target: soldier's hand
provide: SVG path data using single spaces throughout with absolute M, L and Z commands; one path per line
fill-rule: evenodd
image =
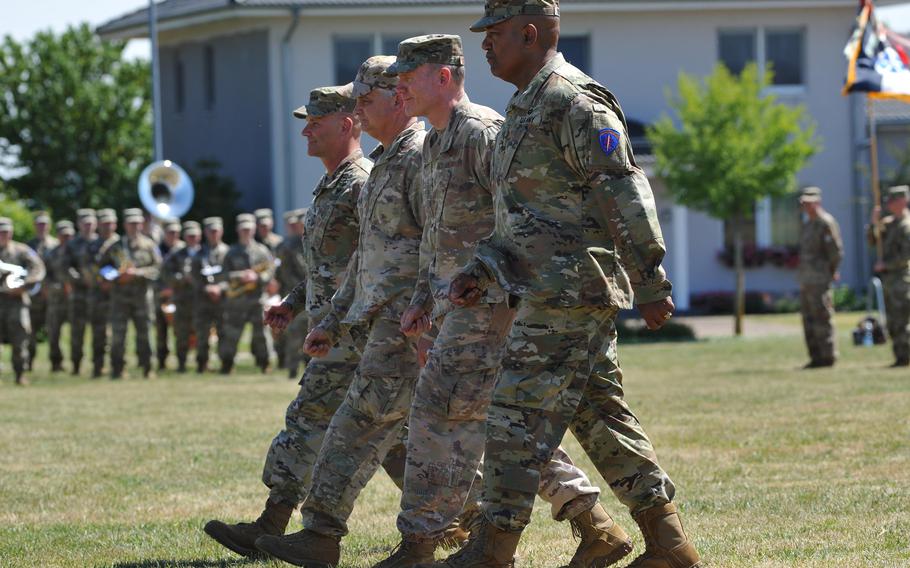
M 422 336 L 418 341 L 417 346 L 417 355 L 418 359 L 419 367 L 422 368 L 426 365 L 428 358 L 428 352 L 434 342 Z
M 121 272 L 117 279 L 118 282 L 126 284 L 132 282 L 135 278 L 135 272 L 131 267 Z
M 63 285 L 64 296 L 68 297 L 71 295 L 72 291 L 72 286 L 69 282 L 65 282 Z M 102 289 L 104 289 L 103 284 L 102 285 Z
M 287 328 L 294 316 L 291 307 L 287 304 L 283 302 L 277 305 L 271 306 L 264 312 L 263 324 L 278 330 L 283 330 Z
M 241 279 L 244 283 L 254 283 L 258 281 L 259 277 L 257 273 L 253 269 L 248 269 L 243 272 Z
M 209 298 L 212 302 L 217 303 L 220 301 L 222 295 L 222 291 L 221 287 L 215 284 L 210 284 L 205 286 L 205 291 Z
M 449 298 L 455 305 L 466 307 L 474 305 L 481 299 L 483 292 L 480 288 L 477 278 L 471 275 L 461 273 L 456 276 L 450 284 L 449 294 Z
M 305 339 L 304 348 L 304 352 L 313 357 L 325 357 L 329 352 L 332 346 L 329 336 L 322 330 L 317 328 L 310 331 Z
M 409 337 L 415 337 L 431 329 L 432 323 L 427 312 L 422 308 L 418 306 L 410 306 L 403 313 L 400 320 L 400 329 L 402 333 Z
M 173 296 L 173 289 L 171 288 L 165 288 L 160 291 L 160 296 L 162 300 L 168 300 L 172 298 Z
M 279 293 L 280 286 L 278 280 L 271 280 L 266 287 L 267 294 L 271 296 Z
M 102 280 L 99 285 L 100 289 L 105 293 L 110 292 L 110 291 L 112 287 L 112 283 L 110 281 L 106 280 Z
M 874 272 L 880 274 L 884 272 L 885 272 L 886 267 L 885 263 L 881 261 L 877 261 L 874 266 Z
M 649 330 L 656 330 L 662 327 L 672 316 L 675 306 L 670 297 L 654 302 L 643 304 L 639 304 L 637 307 Z

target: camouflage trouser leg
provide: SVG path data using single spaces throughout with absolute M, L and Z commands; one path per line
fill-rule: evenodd
M 402 509 L 397 522 L 399 530 L 408 541 L 437 540 L 464 509 L 476 503 L 482 485 L 477 470 L 483 454 L 487 411 L 498 375 L 504 342 L 513 314 L 503 303 L 456 310 L 446 315 L 418 382 L 409 420 L 408 451 Z M 594 506 L 600 490 L 592 486 L 586 475 L 560 450 L 546 465 L 538 487 L 541 497 L 551 503 L 555 520 L 568 519 Z
M 210 349 L 209 340 L 211 329 L 214 328 L 220 345 L 223 340 L 223 311 L 220 304 L 214 304 L 204 303 L 198 299 L 194 315 L 194 325 L 197 335 L 196 356 L 197 364 L 203 365 L 208 363 Z
M 285 366 L 290 370 L 297 368 L 302 364 L 306 364 L 310 357 L 303 353 L 302 349 L 308 330 L 308 322 L 306 317 L 298 317 L 293 320 L 284 334 L 285 340 L 284 348 L 285 350 Z
M 237 347 L 245 326 L 248 322 L 252 326 L 251 348 L 258 367 L 267 363 L 269 359 L 269 341 L 266 335 L 265 327 L 262 322 L 263 314 L 263 305 L 257 301 L 228 301 L 225 306 L 223 334 L 219 342 L 219 355 L 222 361 L 233 363 L 236 356 Z
M 30 319 L 32 328 L 29 335 L 28 350 L 28 361 L 32 364 L 34 360 L 37 348 L 37 336 L 40 330 L 46 329 L 46 317 L 48 304 L 46 299 L 36 295 L 33 299 L 30 309 Z
M 543 466 L 551 457 L 569 426 L 619 500 L 634 513 L 670 501 L 675 487 L 659 465 L 651 443 L 637 419 L 623 400 L 622 375 L 616 355 L 615 312 L 607 309 L 575 308 L 553 308 L 522 301 L 510 334 L 501 375 L 488 413 L 484 470 L 483 510 L 486 517 L 502 530 L 521 531 L 529 521 Z
M 10 303 L 6 305 L 0 305 L 0 344 L 9 343 L 12 350 L 12 363 L 14 371 L 17 375 L 24 371 L 28 355 L 28 344 L 31 331 L 29 308 L 19 303 Z
M 136 351 L 140 368 L 149 368 L 151 364 L 151 349 L 149 333 L 151 322 L 151 314 L 149 298 L 145 296 L 130 297 L 125 295 L 112 297 L 111 304 L 111 325 L 112 329 L 111 356 L 112 371 L 116 373 L 121 372 L 125 365 L 125 341 L 129 321 L 133 322 L 136 334 Z
M 837 356 L 835 332 L 833 324 L 834 309 L 833 304 L 833 292 L 831 286 L 811 286 L 803 285 L 800 289 L 800 297 L 802 320 L 805 339 L 811 360 L 815 362 L 828 363 L 835 361 Z
M 314 469 L 311 491 L 301 510 L 305 528 L 325 535 L 344 536 L 348 531 L 346 522 L 360 493 L 372 477 L 393 446 L 400 444 L 419 370 L 414 342 L 399 331 L 399 322 L 376 320 L 372 324 L 357 372 L 344 400 L 331 420 Z
M 161 305 L 156 298 L 154 309 L 156 341 L 155 341 L 157 357 L 159 364 L 163 364 L 166 360 L 170 352 L 168 343 L 169 325 L 166 316 L 161 308 Z
M 110 313 L 110 301 L 109 297 L 100 297 L 96 295 L 93 300 L 92 305 L 92 315 L 91 319 L 93 364 L 95 368 L 100 371 L 103 368 L 109 340 L 108 332 Z
M 192 303 L 177 303 L 174 318 L 174 325 L 175 343 L 177 359 L 180 365 L 185 365 L 190 347 L 190 341 L 194 329 L 193 322 Z
M 287 356 L 287 342 L 288 338 L 285 332 L 274 339 L 273 343 L 279 367 L 283 368 L 286 366 Z
M 65 296 L 61 293 L 50 293 L 47 315 L 47 326 L 50 360 L 53 366 L 57 366 L 61 364 L 63 360 L 63 355 L 60 346 L 60 338 L 62 326 L 66 318 L 66 313 L 67 309 Z
M 69 300 L 70 344 L 70 357 L 74 365 L 78 365 L 81 361 L 83 357 L 83 345 L 86 327 L 90 319 L 90 310 L 88 292 L 74 288 Z
M 902 361 L 910 360 L 910 276 L 904 277 L 900 275 L 889 275 L 883 282 L 887 323 L 888 331 L 892 341 L 893 352 L 896 359 Z
M 311 485 L 313 469 L 331 419 L 342 402 L 358 366 L 360 355 L 352 342 L 346 337 L 324 357 L 312 360 L 306 367 L 298 394 L 286 410 L 285 427 L 273 440 L 268 452 L 261 479 L 270 490 L 270 499 L 274 502 L 283 502 L 296 505 L 304 501 Z

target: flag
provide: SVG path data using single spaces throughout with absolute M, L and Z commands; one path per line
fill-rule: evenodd
M 907 53 L 910 49 L 910 39 L 900 36 L 889 29 L 877 19 L 874 6 L 871 0 L 861 0 L 859 12 L 854 29 L 844 51 L 848 64 L 846 81 L 843 88 L 843 95 L 854 92 L 866 92 L 870 98 L 887 99 L 898 99 L 910 103 L 910 58 Z

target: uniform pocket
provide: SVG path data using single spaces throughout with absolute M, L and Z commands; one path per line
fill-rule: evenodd
M 499 371 L 502 355 L 501 342 L 492 343 L 484 341 L 446 349 L 440 353 L 440 361 L 443 372 L 452 385 L 446 406 L 447 417 L 452 420 L 481 420 L 485 419 Z

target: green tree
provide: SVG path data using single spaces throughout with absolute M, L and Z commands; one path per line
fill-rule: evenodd
M 14 229 L 13 234 L 14 239 L 21 242 L 26 242 L 35 236 L 34 225 L 34 217 L 32 213 L 26 205 L 20 201 L 12 199 L 4 190 L 3 184 L 0 182 L 0 217 L 7 217 L 12 220 Z
M 104 41 L 95 36 L 86 23 L 58 34 L 41 32 L 22 44 L 7 35 L 0 44 L 0 164 L 20 175 L 6 180 L 8 189 L 30 206 L 50 209 L 58 217 L 71 217 L 77 207 L 120 207 L 134 202 L 138 175 L 151 158 L 150 74 L 147 62 L 123 60 L 124 43 Z
M 733 223 L 736 281 L 735 334 L 741 335 L 745 298 L 745 273 L 743 263 L 743 225 L 753 217 L 755 202 L 761 198 L 782 196 L 796 190 L 796 175 L 820 148 L 815 132 L 815 126 L 803 107 L 781 104 L 767 91 L 772 79 L 771 69 L 761 74 L 756 64 L 751 64 L 737 77 L 722 65 L 718 65 L 711 75 L 702 80 L 680 73 L 676 95 L 668 92 L 668 100 L 677 120 L 665 115 L 647 131 L 648 137 L 654 149 L 658 172 L 664 179 L 671 194 L 678 203 Z

